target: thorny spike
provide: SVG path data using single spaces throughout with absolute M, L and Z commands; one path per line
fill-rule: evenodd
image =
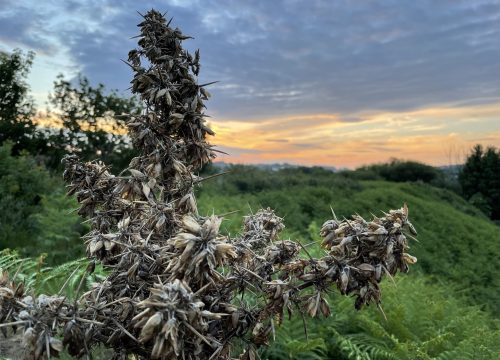
M 202 87 L 204 87 L 214 84 L 218 83 L 220 81 L 214 81 L 206 83 L 205 83 L 201 85 L 197 85 L 201 88 Z
M 333 215 L 334 220 L 338 220 L 336 215 L 334 211 L 332 206 L 330 206 L 331 211 L 332 213 L 332 217 Z
M 73 302 L 60 295 L 34 294 L 9 278 L 7 273 L 0 274 L 0 328 L 24 325 L 23 348 L 25 359 L 36 360 L 57 355 L 64 347 L 72 357 L 90 357 L 92 348 L 101 345 L 114 350 L 116 359 L 132 354 L 138 359 L 230 359 L 239 354 L 231 353 L 233 339 L 240 338 L 248 345 L 239 359 L 256 358 L 256 348 L 266 345 L 274 334 L 274 319 L 279 326 L 286 311 L 290 316 L 295 308 L 303 320 L 307 338 L 305 315 L 329 317 L 330 311 L 326 297 L 331 288 L 337 287 L 342 294 L 354 296 L 357 310 L 372 302 L 380 307 L 381 297 L 379 284 L 385 274 L 391 278 L 398 271 L 406 272 L 416 259 L 406 253 L 408 247 L 403 228 L 414 229 L 408 219 L 406 205 L 369 222 L 357 216 L 339 221 L 332 208 L 332 219 L 324 223 L 320 232 L 327 254 L 314 259 L 300 242 L 278 238 L 284 227 L 283 220 L 270 209 L 262 209 L 243 218 L 243 227 L 240 236 L 230 238 L 218 232 L 223 217 L 198 215 L 193 186 L 219 174 L 201 179 L 194 175 L 215 157 L 215 151 L 206 139 L 214 133 L 206 123 L 203 100 L 209 97 L 201 89 L 215 82 L 199 85 L 196 79 L 200 67 L 198 52 L 193 56 L 182 48 L 182 42 L 190 37 L 171 27 L 164 14 L 151 9 L 141 18 L 138 48 L 131 50 L 126 61 L 134 73 L 131 89 L 145 104 L 145 114 L 128 117 L 129 134 L 139 154 L 125 170 L 132 176 L 114 176 L 106 165 L 98 161 L 83 163 L 73 154 L 63 158 L 69 195 L 75 195 L 80 205 L 77 212 L 91 224 L 91 231 L 83 237 L 90 261 L 99 261 L 108 272 L 106 279 L 95 284 Z M 84 282 L 82 277 L 77 292 Z

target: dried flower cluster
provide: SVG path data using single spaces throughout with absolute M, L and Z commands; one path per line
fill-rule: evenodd
M 66 156 L 64 178 L 68 183 L 69 193 L 76 196 L 80 205 L 79 214 L 91 221 L 92 231 L 85 237 L 91 272 L 97 260 L 110 272 L 105 281 L 96 284 L 76 301 L 70 302 L 62 296 L 26 295 L 22 285 L 15 285 L 5 273 L 0 280 L 0 313 L 1 329 L 12 328 L 23 332 L 25 358 L 36 360 L 56 356 L 65 348 L 73 356 L 90 358 L 91 349 L 99 344 L 114 350 L 116 359 L 126 359 L 129 353 L 143 359 L 230 359 L 237 355 L 241 359 L 256 359 L 256 348 L 268 343 L 275 325 L 279 325 L 285 312 L 290 316 L 295 312 L 312 316 L 327 316 L 331 313 L 326 294 L 335 286 L 343 294 L 356 295 L 355 307 L 359 309 L 366 304 L 381 304 L 379 284 L 384 275 L 393 276 L 398 270 L 405 272 L 417 260 L 406 253 L 408 247 L 405 231 L 414 232 L 406 206 L 368 222 L 358 216 L 340 221 L 334 218 L 322 226 L 324 257 L 312 258 L 298 242 L 278 239 L 284 227 L 282 220 L 270 208 L 245 217 L 241 235 L 232 239 L 220 233 L 221 216 L 199 216 L 193 189 L 202 179 L 195 174 L 215 156 L 205 137 L 213 134 L 205 121 L 204 102 L 210 95 L 196 80 L 200 68 L 198 51 L 193 56 L 181 47 L 182 41 L 189 38 L 178 29 L 172 29 L 161 13 L 151 10 L 145 15 L 140 27 L 138 48 L 129 52 L 129 63 L 134 72 L 131 90 L 142 98 L 146 109 L 142 115 L 128 118 L 128 125 L 133 144 L 141 152 L 118 177 L 100 162 L 81 163 L 76 156 Z M 235 339 L 243 339 L 246 347 L 241 354 L 236 354 L 231 346 Z

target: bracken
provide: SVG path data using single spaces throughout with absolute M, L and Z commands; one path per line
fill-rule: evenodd
M 151 9 L 139 25 L 138 48 L 129 52 L 128 63 L 133 70 L 132 91 L 140 96 L 146 108 L 141 116 L 128 116 L 129 135 L 140 154 L 116 177 L 104 163 L 94 162 L 83 163 L 74 155 L 66 155 L 64 176 L 70 195 L 75 195 L 80 205 L 78 213 L 92 223 L 92 229 L 84 238 L 90 263 L 87 271 L 91 273 L 99 260 L 109 272 L 105 281 L 96 284 L 73 303 L 60 296 L 27 294 L 22 284 L 14 284 L 4 272 L 0 280 L 0 312 L 1 328 L 6 335 L 8 328 L 24 332 L 22 344 L 25 358 L 35 360 L 58 355 L 64 348 L 73 356 L 91 358 L 91 349 L 98 345 L 114 349 L 114 359 L 126 359 L 130 353 L 141 359 L 232 359 L 256 359 L 258 347 L 268 344 L 276 325 L 280 324 L 286 312 L 290 316 L 295 312 L 314 317 L 331 315 L 326 293 L 335 287 L 344 295 L 354 295 L 356 309 L 372 303 L 380 307 L 381 297 L 379 284 L 385 275 L 392 277 L 398 271 L 406 272 L 416 259 L 406 253 L 408 247 L 405 233 L 416 233 L 409 220 L 407 205 L 367 222 L 357 215 L 348 220 L 331 219 L 324 223 L 321 232 L 324 256 L 312 258 L 299 242 L 278 239 L 284 221 L 268 208 L 245 217 L 241 235 L 231 238 L 219 233 L 222 217 L 199 215 L 193 188 L 204 179 L 196 175 L 216 154 L 205 138 L 214 134 L 205 121 L 204 102 L 210 95 L 203 85 L 199 85 L 196 78 L 200 68 L 198 50 L 193 57 L 180 46 L 188 38 L 178 29 L 173 29 L 161 13 Z M 243 339 L 244 348 L 239 355 L 231 346 L 235 339 Z

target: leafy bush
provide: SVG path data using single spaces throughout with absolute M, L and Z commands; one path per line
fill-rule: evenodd
M 421 163 L 413 161 L 406 161 L 394 159 L 389 162 L 382 164 L 377 164 L 361 167 L 353 171 L 345 171 L 344 174 L 350 177 L 356 178 L 360 180 L 382 180 L 398 182 L 410 182 L 421 181 L 425 183 L 430 183 L 438 181 L 439 179 L 443 177 L 443 173 L 437 168 Z
M 51 186 L 51 178 L 47 171 L 36 164 L 35 160 L 31 157 L 23 155 L 16 157 L 12 157 L 12 144 L 7 143 L 0 147 L 0 248 L 4 248 L 14 246 L 22 247 L 32 241 L 32 237 L 36 232 L 36 223 L 32 217 L 32 215 L 40 212 L 42 208 L 41 202 L 43 194 L 48 193 Z
M 81 245 L 82 243 L 81 236 L 87 232 L 89 228 L 87 224 L 82 224 L 80 218 L 76 215 L 75 210 L 77 206 L 75 199 L 68 197 L 63 186 L 58 184 L 50 194 L 46 194 L 42 196 L 41 204 L 42 208 L 40 212 L 32 215 L 31 217 L 36 227 L 36 232 L 30 242 L 22 249 L 22 253 L 28 256 L 32 256 L 40 252 L 40 249 L 47 253 L 47 263 L 52 265 L 61 264 L 70 260 L 84 256 L 84 252 Z
M 76 201 L 65 196 L 65 190 L 61 180 L 55 178 L 42 166 L 38 165 L 33 157 L 25 154 L 16 157 L 11 155 L 11 145 L 7 143 L 0 147 L 0 249 L 10 248 L 19 250 L 23 256 L 37 256 L 42 249 L 49 254 L 46 260 L 49 264 L 61 263 L 83 255 L 80 237 L 86 231 L 87 227 L 82 225 L 77 215 L 69 213 L 76 207 Z

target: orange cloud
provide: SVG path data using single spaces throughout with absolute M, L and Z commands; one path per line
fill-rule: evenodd
M 219 119 L 209 122 L 217 136 L 209 140 L 229 155 L 220 154 L 218 159 L 228 162 L 241 163 L 261 163 L 284 162 L 307 165 L 317 165 L 353 168 L 366 164 L 386 161 L 392 158 L 409 159 L 420 161 L 435 165 L 447 165 L 461 162 L 470 148 L 477 143 L 500 147 L 500 103 L 461 107 L 447 106 L 427 108 L 404 112 L 378 112 L 351 114 L 347 117 L 336 114 L 310 114 L 261 119 L 251 121 Z M 41 115 L 36 120 L 40 126 L 61 127 L 59 118 Z
M 38 112 L 34 119 L 35 125 L 46 128 L 54 128 L 59 129 L 64 127 L 62 120 L 55 114 L 52 113 Z M 100 130 L 118 135 L 124 135 L 128 132 L 126 128 L 120 128 L 116 127 L 114 120 L 111 118 L 101 117 L 97 119 L 96 126 L 96 130 Z M 81 126 L 82 130 L 87 130 L 90 128 L 87 123 L 83 122 L 82 121 Z
M 287 162 L 308 165 L 317 165 L 347 167 L 351 168 L 370 163 L 387 161 L 391 158 L 412 159 L 436 165 L 446 165 L 462 161 L 467 151 L 476 143 L 482 143 L 486 145 L 500 146 L 500 103 L 465 107 L 435 107 L 406 112 L 389 112 L 354 114 L 348 122 L 336 114 L 312 114 L 297 116 L 263 119 L 247 122 L 233 120 L 229 121 L 219 120 L 211 124 L 217 135 L 212 142 L 224 145 L 230 154 L 221 156 L 221 160 L 239 163 L 254 163 Z

